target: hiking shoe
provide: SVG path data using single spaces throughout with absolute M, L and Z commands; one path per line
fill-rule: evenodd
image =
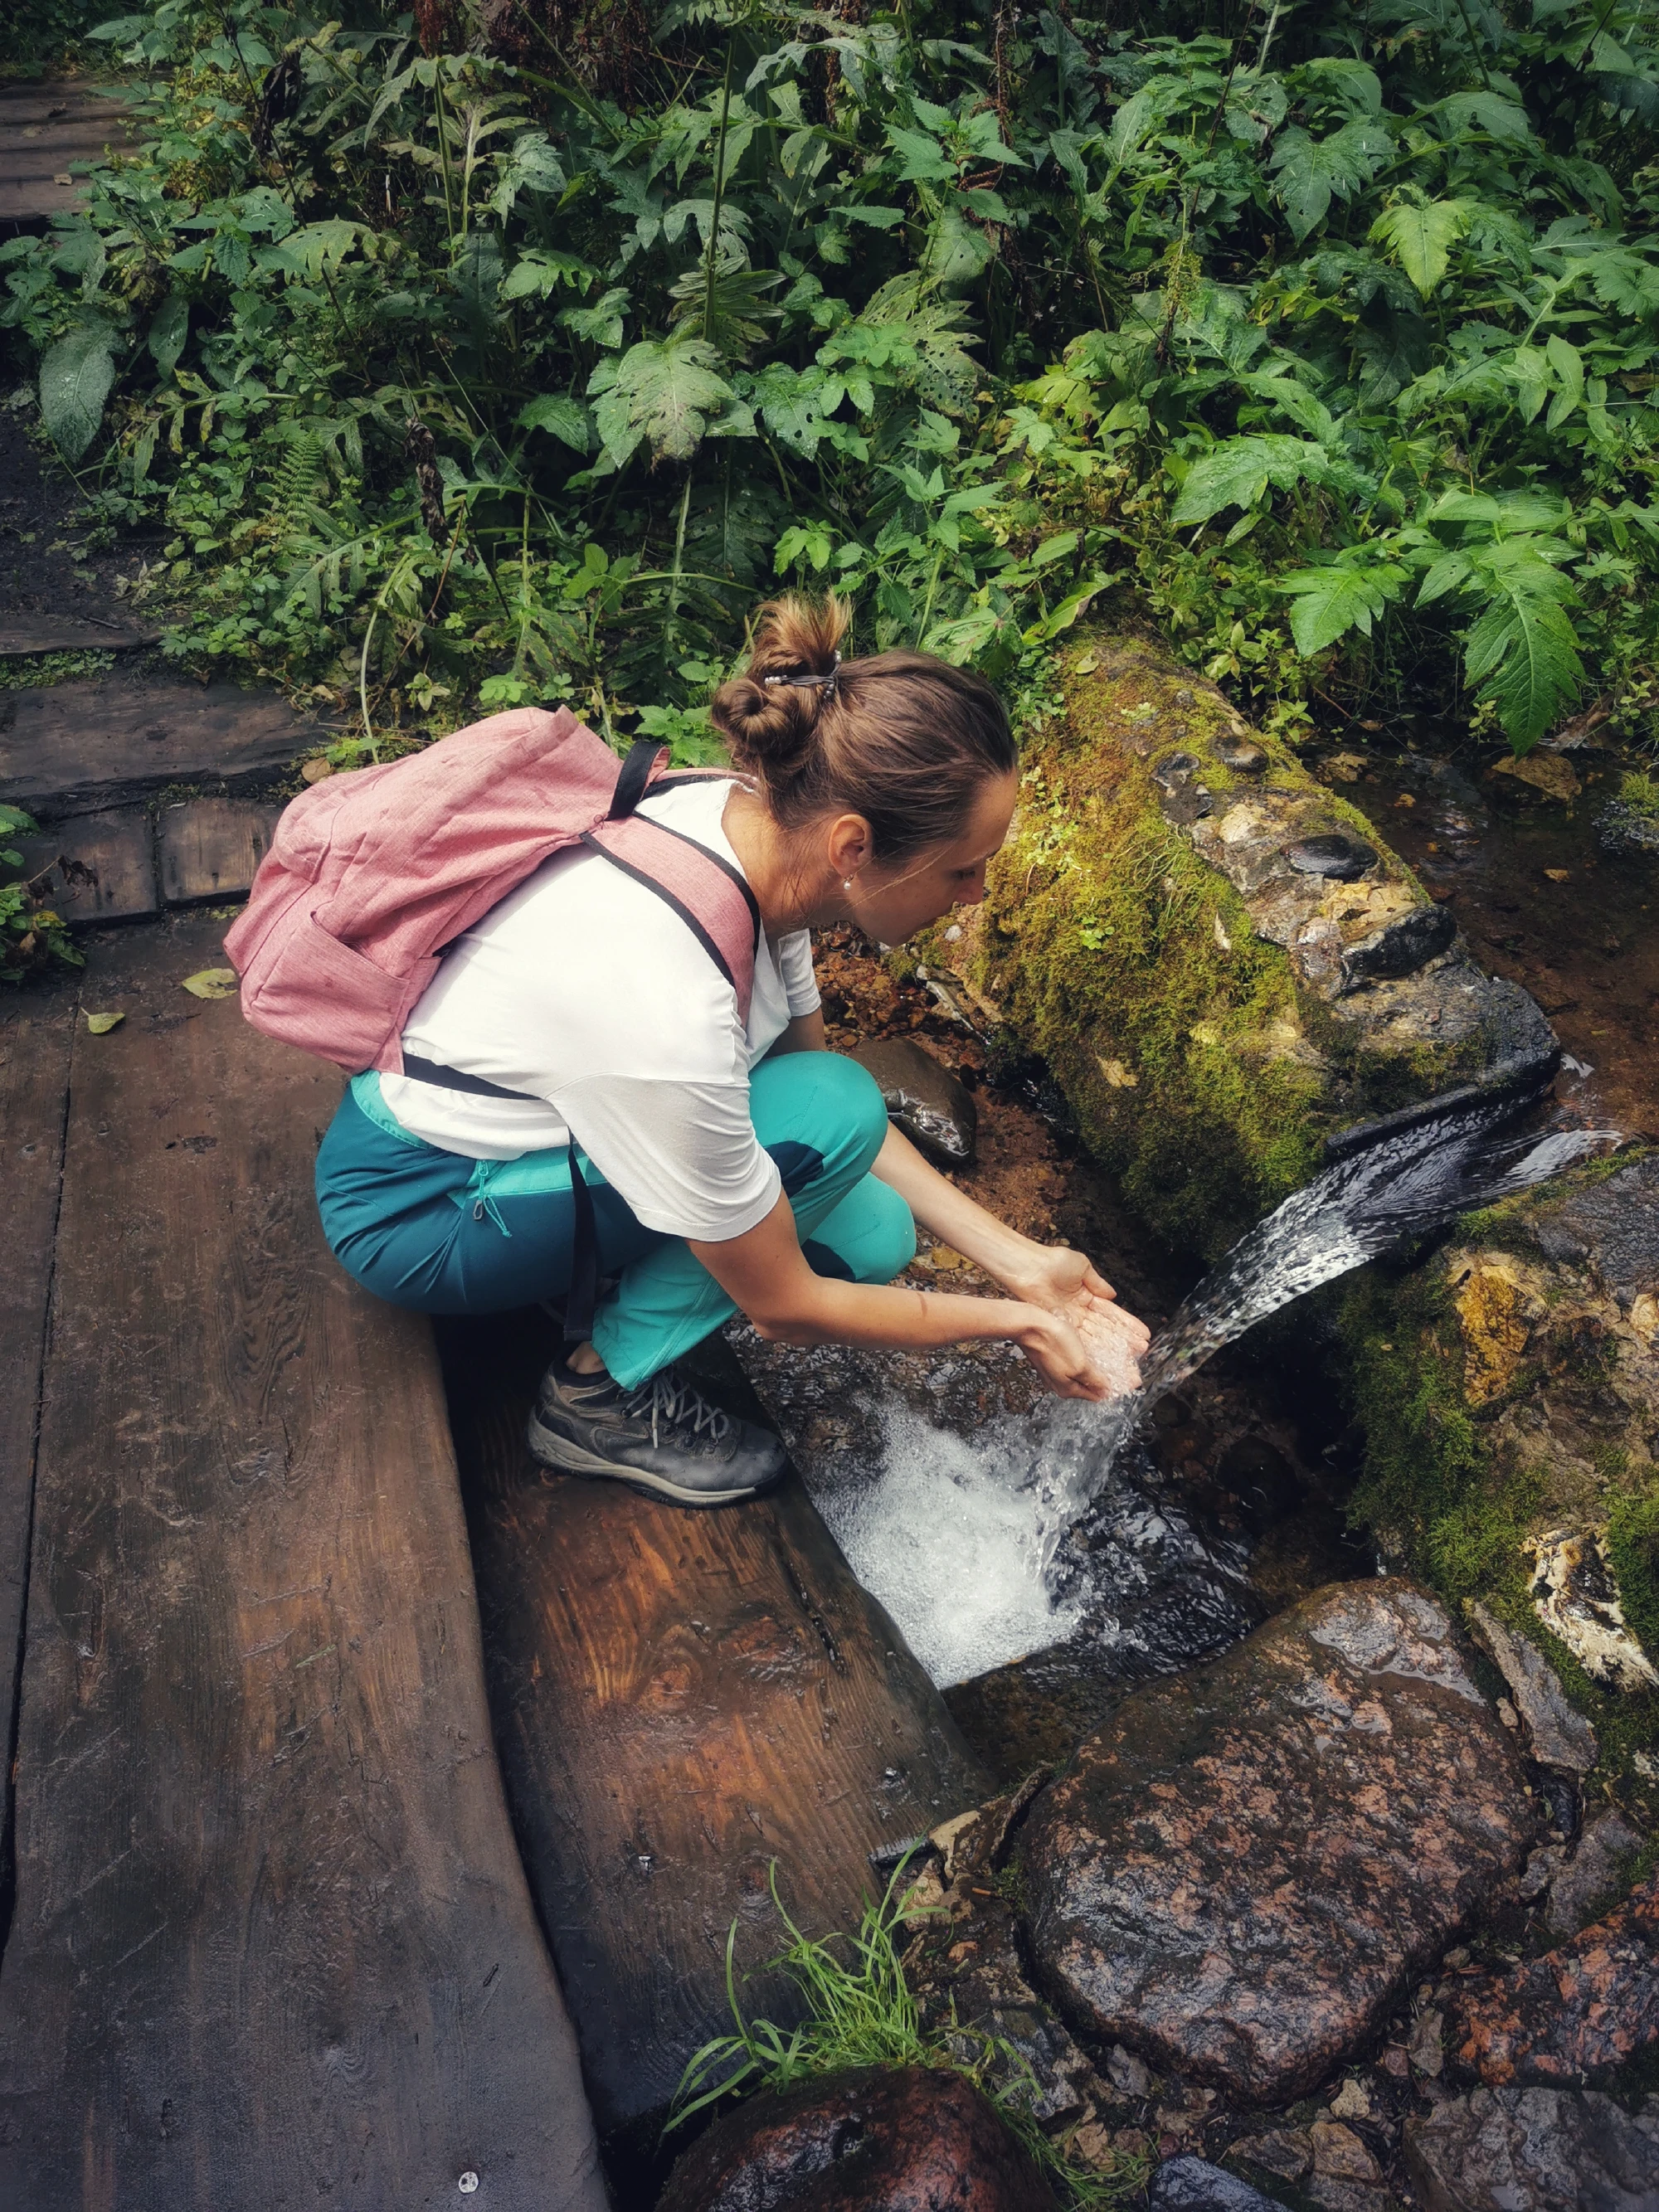
M 770 1431 L 729 1415 L 713 1405 L 672 1365 L 628 1390 L 606 1374 L 582 1375 L 574 1371 L 556 1358 L 544 1377 L 526 1432 L 530 1451 L 546 1467 L 577 1475 L 613 1479 L 685 1506 L 709 1506 L 740 1501 L 776 1485 L 787 1464 L 784 1446 Z

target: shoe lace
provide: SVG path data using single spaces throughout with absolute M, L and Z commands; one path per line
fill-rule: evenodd
M 661 1426 L 688 1430 L 693 1442 L 706 1431 L 712 1443 L 720 1444 L 732 1425 L 727 1414 L 705 1400 L 696 1389 L 671 1369 L 661 1371 L 635 1388 L 625 1398 L 626 1411 L 631 1419 L 650 1418 L 653 1448 L 659 1445 Z

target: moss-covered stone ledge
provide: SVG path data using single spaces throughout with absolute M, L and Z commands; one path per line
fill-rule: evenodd
M 1212 1255 L 1310 1174 L 1326 1134 L 1552 1049 L 1548 1024 L 1524 991 L 1484 976 L 1455 935 L 1455 925 L 1357 812 L 1316 781 L 1285 748 L 1253 732 L 1217 689 L 1142 640 L 1092 634 L 1069 643 L 1060 661 L 1065 708 L 1027 742 L 1020 806 L 981 910 L 924 942 L 923 963 L 954 969 L 1024 1050 L 1041 1055 L 1060 1084 L 1092 1150 L 1118 1172 L 1136 1209 L 1172 1242 Z
M 1410 1272 L 1369 1271 L 1346 1297 L 1342 1323 L 1365 1443 L 1365 1472 L 1354 1504 L 1394 1563 L 1410 1565 L 1455 1605 L 1473 1600 L 1539 1647 L 1600 1739 L 1599 1775 L 1659 1807 L 1659 1152 L 1624 1152 L 1463 1221 L 1451 1239 Z

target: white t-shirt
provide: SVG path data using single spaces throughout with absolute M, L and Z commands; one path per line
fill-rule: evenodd
M 400 1125 L 441 1148 L 477 1158 L 507 1159 L 568 1143 L 570 1133 L 647 1228 L 706 1243 L 729 1241 L 757 1225 L 774 1206 L 781 1188 L 778 1170 L 757 1139 L 749 1112 L 749 1073 L 793 1018 L 820 1005 L 807 932 L 759 941 L 748 1030 L 741 1025 L 735 992 L 690 930 L 665 900 L 600 854 L 579 848 L 553 857 L 456 942 L 404 1027 L 405 1050 L 534 1097 L 525 1101 L 492 1099 L 383 1073 L 380 1096 Z M 742 871 L 722 824 L 732 784 L 725 781 L 676 787 L 648 798 L 640 808 Z

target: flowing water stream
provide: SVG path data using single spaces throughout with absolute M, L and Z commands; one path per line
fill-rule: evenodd
M 1336 1161 L 1250 1231 L 1188 1297 L 1150 1349 L 1139 1391 L 1108 1407 L 1047 1400 L 1024 1413 L 997 1413 L 962 1435 L 896 1406 L 885 1411 L 878 1456 L 842 1453 L 804 1467 L 810 1488 L 859 1577 L 886 1606 L 935 1680 L 957 1683 L 1049 1646 L 1088 1647 L 1091 1662 L 1129 1680 L 1185 1663 L 1244 1634 L 1259 1616 L 1243 1583 L 1247 1547 L 1205 1526 L 1144 1450 L 1140 1434 L 1152 1407 L 1223 1347 L 1289 1302 L 1462 1212 L 1544 1180 L 1603 1146 L 1611 1132 L 1521 1121 L 1529 1100 L 1483 1093 L 1427 1121 L 1404 1115 Z

